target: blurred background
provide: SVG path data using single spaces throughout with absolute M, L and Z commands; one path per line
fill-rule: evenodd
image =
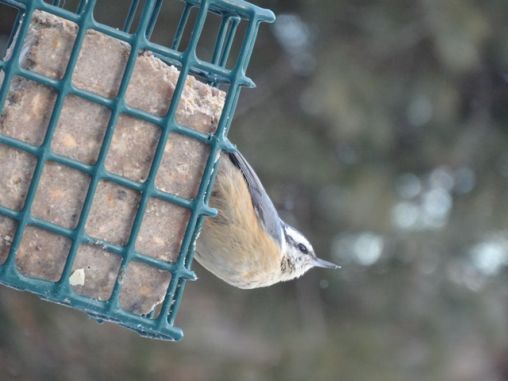
M 0 287 L 0 380 L 147 380 L 216 381 L 298 380 L 396 381 L 401 380 L 508 381 L 508 2 L 500 0 L 479 1 L 467 0 L 369 1 L 359 0 L 264 0 L 255 3 L 273 9 L 279 18 L 275 25 L 262 26 L 248 73 L 258 88 L 242 92 L 230 136 L 254 166 L 284 218 L 307 234 L 320 256 L 343 265 L 340 271 L 314 270 L 299 280 L 259 290 L 243 291 L 227 286 L 195 263 L 199 281 L 187 285 L 177 323 L 187 334 L 181 343 L 155 342 L 109 324 L 99 325 L 79 312 L 40 301 L 36 297 Z M 98 3 L 97 19 L 119 26 L 129 2 L 113 0 Z M 174 27 L 178 13 L 164 10 L 154 38 L 164 44 Z M 10 29 L 8 9 L 0 7 L 0 42 L 5 46 Z

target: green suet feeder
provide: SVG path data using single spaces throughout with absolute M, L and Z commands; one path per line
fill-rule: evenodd
M 96 320 L 118 323 L 147 337 L 165 340 L 180 340 L 184 334 L 174 323 L 186 281 L 196 279 L 191 267 L 195 242 L 204 218 L 216 213 L 207 203 L 214 176 L 213 169 L 221 150 L 235 149 L 226 138 L 242 86 L 254 86 L 246 72 L 260 23 L 274 21 L 274 13 L 241 0 L 186 0 L 176 4 L 183 8 L 173 39 L 167 46 L 153 42 L 152 37 L 165 0 L 131 0 L 122 29 L 96 21 L 96 0 L 75 1 L 72 9 L 65 1 L 21 0 L 0 0 L 0 12 L 15 14 L 7 52 L 0 62 L 0 193 L 8 196 L 0 197 L 0 284 L 37 294 L 41 298 L 84 311 Z M 84 49 L 94 52 L 94 36 L 112 44 L 123 54 L 122 69 L 117 79 L 117 88 L 109 94 L 78 86 L 75 79 L 95 65 L 81 63 Z M 149 125 L 154 138 L 153 156 L 142 175 L 138 163 L 132 167 L 140 174 L 133 177 L 111 161 L 110 156 L 123 141 L 119 129 L 128 136 L 132 123 L 125 122 L 126 118 L 137 122 L 143 138 L 149 134 L 143 127 Z M 186 157 L 184 150 L 192 150 L 197 144 L 206 154 L 193 192 L 172 191 L 177 170 L 194 167 L 183 165 L 173 169 L 170 187 L 159 187 L 158 179 L 165 166 L 168 147 Z M 157 93 L 137 91 L 151 81 L 137 79 L 137 63 L 143 55 L 149 68 L 167 73 L 166 83 L 171 83 L 171 73 L 175 73 L 174 86 L 166 107 L 154 112 L 137 105 Z M 74 156 L 71 148 L 94 145 L 61 130 L 62 120 L 72 127 L 76 117 L 94 123 L 107 113 L 95 157 L 86 159 Z M 203 93 L 214 94 L 222 103 L 215 120 L 204 113 L 192 118 L 210 120 L 212 128 L 195 128 L 178 115 L 184 103 Z M 145 231 L 145 222 L 167 209 L 182 220 L 181 235 L 169 232 Z M 219 20 L 210 61 L 202 60 L 196 52 L 205 23 L 211 18 Z M 178 243 L 172 258 L 162 256 L 140 248 L 139 236 L 144 234 L 156 240 L 162 237 L 162 245 L 167 245 L 169 235 Z M 102 227 L 89 229 L 92 220 L 100 224 L 110 222 L 123 213 L 132 219 L 124 237 L 109 237 Z M 164 285 L 161 295 L 146 305 L 138 300 L 125 302 L 121 293 L 127 288 L 140 294 Z M 133 210 L 116 206 L 118 212 L 110 215 L 94 206 L 98 197 L 110 202 L 111 194 L 118 198 L 118 205 L 124 205 L 131 196 L 135 203 Z M 60 263 L 49 263 L 40 257 L 52 239 L 59 244 L 63 254 L 51 253 Z M 37 49 L 27 53 L 27 46 L 34 46 L 32 33 L 44 33 L 52 21 L 59 28 L 57 37 L 40 34 Z M 141 275 L 152 271 L 156 276 L 150 285 L 128 281 L 133 268 Z M 48 118 L 39 142 L 32 134 L 33 119 L 42 116 Z M 98 296 L 87 292 L 84 285 L 89 280 L 110 290 Z M 59 179 L 71 188 L 59 187 L 41 201 L 40 192 Z M 37 54 L 50 56 L 49 70 L 37 70 Z M 91 275 L 87 254 L 101 260 L 97 265 L 98 273 Z M 14 172 L 26 157 L 32 168 L 22 175 Z M 134 156 L 140 142 L 133 134 L 127 142 Z M 18 204 L 8 202 L 10 193 L 16 199 L 13 188 L 23 194 Z M 55 213 L 67 205 L 75 205 L 72 211 L 62 210 L 68 221 Z M 91 114 L 78 115 L 88 108 L 99 109 L 94 120 Z M 68 201 L 51 205 L 52 196 L 62 197 Z M 108 54 L 100 54 L 106 65 L 102 69 L 107 78 Z M 98 274 L 105 268 L 114 269 L 115 276 Z M 58 269 L 57 276 L 39 276 L 51 270 Z M 1 169 L 2 161 L 13 166 L 9 171 Z M 20 271 L 27 263 L 37 271 Z M 167 281 L 158 282 L 159 274 L 168 274 Z M 60 68 L 59 54 L 66 56 L 64 66 Z M 236 60 L 231 56 L 235 46 L 239 46 Z M 70 150 L 64 152 L 59 148 L 62 141 Z M 77 193 L 82 199 L 78 202 L 72 199 Z M 157 203 L 156 213 L 147 217 Z M 108 194 L 103 185 L 115 190 Z M 73 39 L 62 39 L 67 32 Z M 77 262 L 86 264 L 77 270 Z M 120 163 L 124 153 L 117 153 Z M 102 86 L 106 79 L 95 82 Z

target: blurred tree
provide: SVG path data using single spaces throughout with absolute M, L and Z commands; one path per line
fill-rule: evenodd
M 44 380 L 138 379 L 219 380 L 395 380 L 506 381 L 507 324 L 508 204 L 507 106 L 508 98 L 508 3 L 501 1 L 439 0 L 399 1 L 264 1 L 257 3 L 274 9 L 280 17 L 275 25 L 261 30 L 249 73 L 259 87 L 243 91 L 230 136 L 254 165 L 284 216 L 307 233 L 320 254 L 343 264 L 344 269 L 337 272 L 315 271 L 300 280 L 266 289 L 247 291 L 231 289 L 196 266 L 200 280 L 188 286 L 179 319 L 188 336 L 178 345 L 147 341 L 114 326 L 98 326 L 81 314 L 43 303 L 32 297 L 0 287 L 0 379 Z M 98 2 L 103 9 L 99 20 L 116 25 L 125 1 Z M 166 10 L 154 40 L 166 42 L 174 29 L 174 13 Z

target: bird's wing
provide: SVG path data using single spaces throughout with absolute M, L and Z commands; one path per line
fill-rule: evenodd
M 240 152 L 237 151 L 228 153 L 231 162 L 241 171 L 245 179 L 252 198 L 252 202 L 258 216 L 259 217 L 268 233 L 280 244 L 282 240 L 282 227 L 280 218 L 277 211 L 258 177 L 253 169 Z

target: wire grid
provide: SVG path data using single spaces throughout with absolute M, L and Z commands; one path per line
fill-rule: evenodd
M 18 76 L 34 81 L 55 90 L 57 95 L 43 144 L 37 147 L 7 136 L 0 135 L 0 143 L 28 153 L 38 158 L 22 211 L 15 211 L 0 205 L 0 215 L 15 220 L 18 225 L 6 260 L 0 267 L 0 283 L 18 289 L 32 292 L 47 300 L 73 307 L 86 312 L 99 321 L 111 321 L 132 329 L 147 337 L 168 340 L 180 340 L 183 336 L 182 329 L 173 326 L 186 281 L 196 279 L 191 267 L 195 241 L 205 216 L 214 216 L 217 212 L 208 206 L 209 191 L 213 183 L 214 175 L 213 167 L 217 161 L 220 150 L 235 150 L 226 137 L 242 86 L 253 87 L 253 82 L 245 75 L 259 26 L 263 22 L 273 22 L 275 18 L 272 12 L 240 0 L 185 0 L 182 14 L 170 47 L 152 43 L 150 39 L 164 0 L 147 0 L 144 5 L 136 32 L 130 33 L 140 0 L 132 0 L 122 31 L 97 22 L 93 16 L 96 0 L 81 0 L 75 12 L 63 9 L 64 1 L 21 0 L 0 0 L 0 4 L 8 5 L 19 11 L 10 40 L 17 36 L 10 60 L 0 61 L 0 69 L 5 73 L 0 92 L 0 111 L 3 110 L 12 78 Z M 88 165 L 52 152 L 50 146 L 62 108 L 64 99 L 69 95 L 75 95 L 111 109 L 111 115 L 96 165 Z M 61 80 L 51 79 L 21 67 L 19 62 L 23 45 L 34 10 L 42 10 L 78 24 L 79 28 L 64 76 Z M 77 226 L 72 230 L 31 216 L 31 208 L 44 166 L 48 159 L 90 175 L 90 183 Z M 89 28 L 130 44 L 131 48 L 117 97 L 109 99 L 73 86 L 72 76 L 85 35 Z M 108 172 L 105 168 L 105 160 L 119 114 L 126 114 L 154 124 L 161 128 L 161 135 L 147 180 L 142 184 Z M 181 134 L 210 145 L 210 152 L 196 198 L 190 200 L 157 190 L 154 185 L 156 174 L 161 161 L 166 143 L 173 133 Z M 129 239 L 125 247 L 87 236 L 85 226 L 99 180 L 106 180 L 139 192 L 141 196 Z M 192 210 L 176 263 L 169 263 L 135 252 L 135 243 L 148 202 L 151 196 Z M 124 98 L 137 56 L 141 51 L 149 51 L 162 60 L 179 68 L 180 74 L 167 114 L 163 118 L 126 106 Z M 24 276 L 16 269 L 15 260 L 22 236 L 27 226 L 33 226 L 70 239 L 72 243 L 60 280 L 53 282 Z M 175 122 L 176 111 L 188 73 L 199 75 L 211 84 L 227 83 L 228 89 L 221 117 L 214 135 L 205 135 Z M 70 286 L 69 278 L 79 245 L 89 243 L 100 244 L 104 249 L 121 257 L 121 266 L 110 299 L 101 301 L 75 293 Z M 130 261 L 137 261 L 171 273 L 171 279 L 158 316 L 142 316 L 123 310 L 119 304 L 122 277 Z M 196 57 L 196 47 L 207 16 L 211 12 L 220 16 L 222 20 L 216 40 L 211 62 L 202 61 Z M 226 67 L 238 26 L 243 20 L 248 24 L 238 58 L 232 69 Z M 192 8 L 198 8 L 198 14 L 187 48 L 182 52 L 178 51 Z

